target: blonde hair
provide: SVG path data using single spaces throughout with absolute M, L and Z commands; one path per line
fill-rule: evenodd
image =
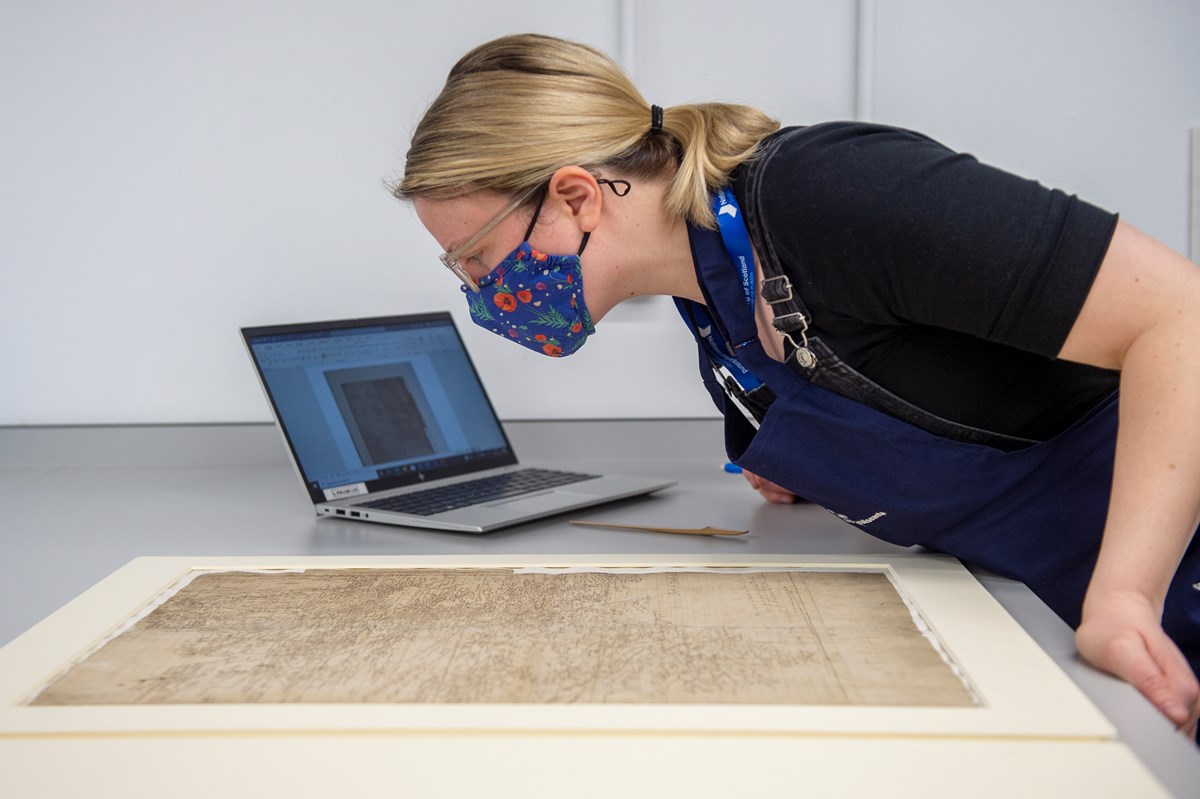
M 726 184 L 733 169 L 753 155 L 761 139 L 778 129 L 779 123 L 749 106 L 715 103 L 672 106 L 663 109 L 661 131 L 651 130 L 651 108 L 621 68 L 609 56 L 587 45 L 534 33 L 497 38 L 470 51 L 451 69 L 444 88 L 425 113 L 413 135 L 402 180 L 391 186 L 394 196 L 405 200 L 418 196 L 449 198 L 480 190 L 515 195 L 548 180 L 559 167 L 571 165 L 610 170 L 623 177 L 670 179 L 665 201 L 667 213 L 706 227 L 716 227 L 709 197 L 712 191 Z

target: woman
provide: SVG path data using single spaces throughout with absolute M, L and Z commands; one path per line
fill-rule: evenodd
M 1200 316 L 1200 272 L 1182 257 L 1099 208 L 992 168 L 909 131 L 847 122 L 785 129 L 756 110 L 733 105 L 650 106 L 611 59 L 590 47 L 542 36 L 502 37 L 463 56 L 415 131 L 396 197 L 411 200 L 422 223 L 445 249 L 442 262 L 459 276 L 474 321 L 519 344 L 555 357 L 573 354 L 615 304 L 643 293 L 673 295 L 699 344 L 702 377 L 726 419 L 727 448 L 755 488 L 773 502 L 804 496 L 886 541 L 927 546 L 1023 581 L 1075 627 L 1078 649 L 1088 662 L 1130 681 L 1180 729 L 1194 736 L 1200 705 L 1200 552 L 1192 537 L 1200 517 Z

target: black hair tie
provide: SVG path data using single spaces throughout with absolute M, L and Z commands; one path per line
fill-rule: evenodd
M 651 115 L 652 119 L 651 124 L 651 132 L 655 133 L 663 131 L 663 108 L 657 105 L 651 105 Z

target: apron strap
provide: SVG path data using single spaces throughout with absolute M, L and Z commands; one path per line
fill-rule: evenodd
M 764 275 L 760 288 L 764 302 L 771 307 L 774 316 L 772 326 L 783 335 L 787 343 L 785 362 L 802 373 L 811 374 L 817 364 L 817 356 L 809 344 L 807 334 L 811 317 L 794 291 L 789 277 L 781 272 L 767 276 L 769 270 L 773 270 L 774 264 L 769 264 L 769 259 L 760 259 Z

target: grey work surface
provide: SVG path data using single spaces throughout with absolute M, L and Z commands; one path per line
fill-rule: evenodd
M 505 426 L 521 459 L 561 467 L 641 474 L 675 480 L 679 484 L 652 496 L 576 512 L 571 518 L 666 526 L 750 529 L 749 536 L 712 538 L 578 527 L 558 517 L 483 535 L 438 532 L 316 517 L 273 425 L 156 427 L 0 428 L 0 543 L 0 646 L 6 643 L 135 557 L 146 556 L 645 553 L 650 554 L 867 554 L 900 551 L 810 505 L 766 505 L 741 477 L 723 472 L 720 422 L 704 420 L 519 422 Z M 1059 664 L 1117 728 L 1119 736 L 1175 796 L 1195 796 L 1200 782 L 1200 750 L 1183 740 L 1132 688 L 1077 661 L 1071 630 L 1022 585 L 989 574 L 978 574 L 983 585 Z

